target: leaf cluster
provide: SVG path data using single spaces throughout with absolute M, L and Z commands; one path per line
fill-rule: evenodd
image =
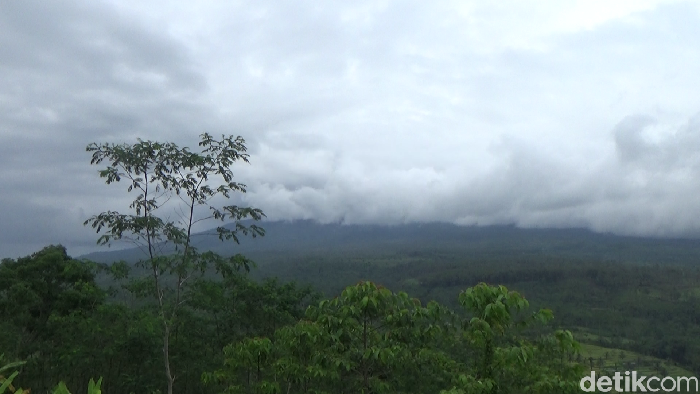
M 396 293 L 370 282 L 362 282 L 347 288 L 337 297 L 307 308 L 306 318 L 294 325 L 280 328 L 270 337 L 247 338 L 226 347 L 224 368 L 203 376 L 206 382 L 224 384 L 229 393 L 419 393 L 430 392 L 457 393 L 475 392 L 480 393 L 515 392 L 548 393 L 574 392 L 581 372 L 569 364 L 552 364 L 552 356 L 577 352 L 578 346 L 570 332 L 562 331 L 533 340 L 517 334 L 521 329 L 531 324 L 547 321 L 552 316 L 550 311 L 540 311 L 523 320 L 514 320 L 517 313 L 527 308 L 527 301 L 515 292 L 509 292 L 505 287 L 480 284 L 461 293 L 460 299 L 470 317 L 462 317 L 434 302 L 425 306 L 405 293 Z

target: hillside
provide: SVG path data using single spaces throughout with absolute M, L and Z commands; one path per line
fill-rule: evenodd
M 273 222 L 262 222 L 266 232 L 265 237 L 256 239 L 242 237 L 240 246 L 232 242 L 224 243 L 214 236 L 201 233 L 195 237 L 196 246 L 202 250 L 212 250 L 225 255 L 244 253 L 263 265 L 279 254 L 311 255 L 338 252 L 357 254 L 370 253 L 419 253 L 443 251 L 468 253 L 472 257 L 512 256 L 516 255 L 561 257 L 646 264 L 668 264 L 693 265 L 700 261 L 700 241 L 692 239 L 674 239 L 631 237 L 596 233 L 583 229 L 524 229 L 511 226 L 489 226 L 485 227 L 463 226 L 442 223 L 397 225 L 393 226 L 322 224 L 311 221 Z M 142 252 L 136 249 L 92 253 L 80 257 L 107 263 L 120 260 L 132 262 L 142 257 Z
M 283 282 L 294 281 L 311 285 L 332 298 L 345 287 L 368 279 L 396 291 L 402 290 L 425 301 L 435 300 L 456 309 L 454 294 L 480 282 L 505 285 L 523 294 L 534 306 L 551 308 L 556 315 L 555 325 L 575 331 L 590 344 L 632 351 L 677 363 L 694 371 L 700 370 L 700 287 L 700 241 L 687 239 L 657 239 L 598 234 L 583 229 L 521 229 L 510 226 L 462 227 L 446 224 L 417 224 L 396 226 L 322 225 L 308 221 L 263 223 L 268 235 L 261 239 L 242 239 L 241 245 L 225 244 L 210 236 L 198 235 L 198 247 L 226 254 L 242 253 L 254 260 L 258 267 L 252 272 L 253 278 L 277 278 Z M 82 256 L 102 262 L 138 259 L 138 251 L 126 250 Z

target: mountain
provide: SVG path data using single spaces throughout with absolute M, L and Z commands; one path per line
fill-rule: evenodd
M 371 255 L 397 253 L 411 255 L 445 251 L 473 256 L 489 256 L 540 255 L 599 260 L 607 260 L 646 264 L 696 264 L 700 258 L 700 241 L 695 239 L 673 239 L 630 237 L 598 233 L 583 229 L 524 229 L 511 226 L 463 226 L 441 223 L 392 225 L 394 226 L 371 225 L 321 224 L 308 220 L 293 221 L 268 221 L 260 223 L 266 232 L 266 236 L 257 238 L 241 237 L 241 243 L 223 242 L 209 232 L 195 234 L 193 243 L 201 250 L 211 250 L 224 255 L 242 253 L 263 264 L 270 259 L 293 255 L 317 255 L 329 253 L 341 253 Z M 145 256 L 138 248 L 87 254 L 80 257 L 106 263 L 122 260 L 132 263 Z

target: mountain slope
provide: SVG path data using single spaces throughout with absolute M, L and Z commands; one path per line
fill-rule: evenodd
M 448 250 L 455 253 L 466 253 L 472 256 L 512 256 L 518 254 L 556 256 L 587 259 L 620 261 L 647 264 L 696 264 L 700 257 L 700 241 L 691 239 L 670 239 L 629 237 L 596 233 L 582 229 L 523 229 L 510 226 L 466 227 L 442 223 L 398 225 L 394 226 L 323 224 L 310 221 L 294 221 L 290 222 L 262 222 L 266 232 L 265 237 L 254 239 L 242 236 L 240 245 L 230 242 L 222 242 L 214 235 L 201 233 L 194 236 L 194 244 L 201 250 L 210 250 L 226 255 L 241 253 L 259 259 L 268 256 L 288 253 L 297 254 L 315 254 L 333 252 L 356 253 L 424 253 L 428 251 Z M 111 262 L 121 260 L 133 262 L 146 255 L 138 249 L 121 250 L 92 253 L 81 257 L 100 262 Z

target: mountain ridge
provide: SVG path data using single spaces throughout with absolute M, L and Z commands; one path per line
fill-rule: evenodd
M 241 244 L 220 241 L 210 230 L 195 234 L 193 244 L 201 250 L 211 250 L 224 255 L 240 253 L 259 258 L 271 253 L 316 254 L 333 251 L 350 253 L 365 250 L 380 250 L 387 253 L 392 251 L 435 250 L 447 249 L 472 253 L 513 253 L 575 256 L 592 259 L 628 261 L 640 263 L 660 263 L 673 262 L 685 264 L 697 262 L 700 258 L 700 241 L 694 239 L 637 237 L 594 232 L 584 228 L 519 228 L 512 225 L 484 226 L 462 226 L 446 223 L 401 224 L 397 225 L 322 224 L 311 220 L 267 221 L 256 223 L 265 229 L 267 235 L 254 239 L 244 236 L 240 237 Z M 122 260 L 133 262 L 145 255 L 136 248 L 94 252 L 79 257 L 105 263 Z

